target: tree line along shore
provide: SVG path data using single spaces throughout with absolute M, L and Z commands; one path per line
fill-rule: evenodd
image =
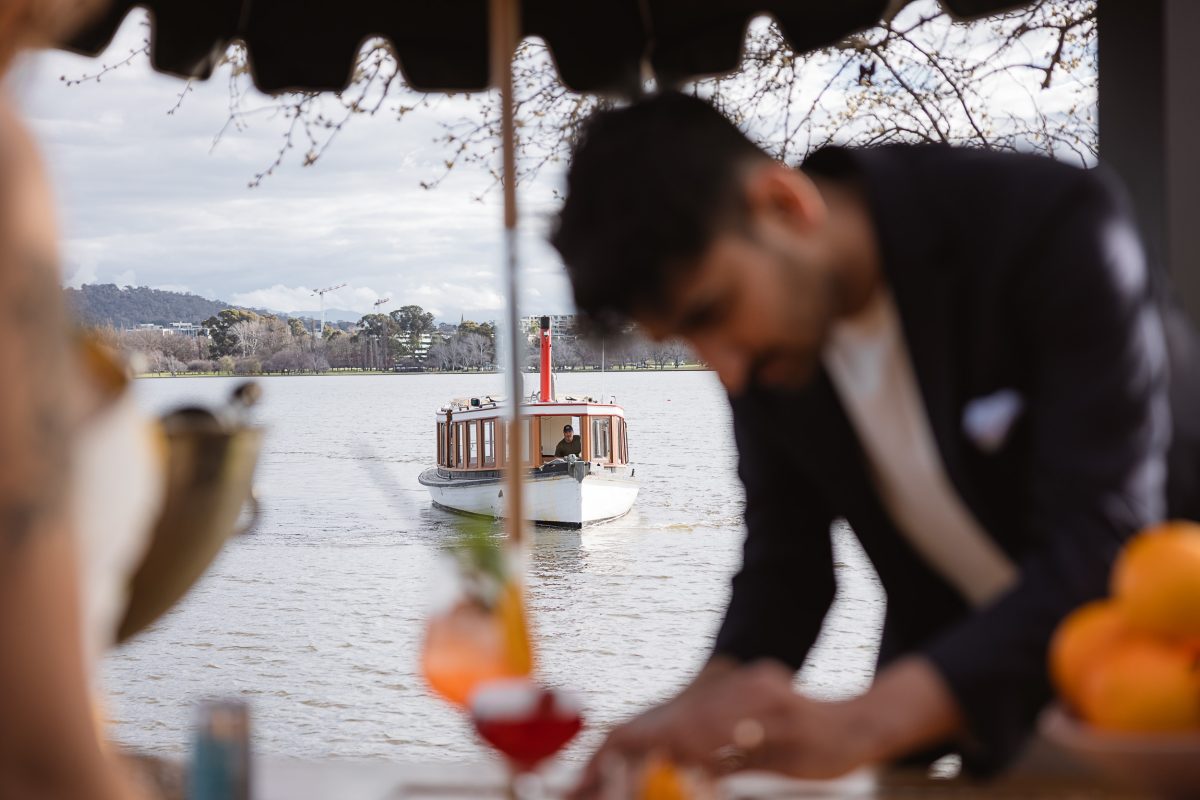
M 302 319 L 227 307 L 185 335 L 155 326 L 122 330 L 112 325 L 88 327 L 88 333 L 128 358 L 138 374 L 154 376 L 279 375 L 486 372 L 496 370 L 496 331 L 493 323 L 463 320 L 457 325 L 436 323 L 432 314 L 413 304 L 386 314 L 367 314 L 356 324 L 326 324 L 319 338 Z M 691 351 L 682 342 L 652 342 L 631 327 L 603 338 L 561 332 L 554 337 L 554 369 L 563 371 L 701 369 Z M 537 330 L 527 331 L 526 367 L 536 369 L 538 354 Z

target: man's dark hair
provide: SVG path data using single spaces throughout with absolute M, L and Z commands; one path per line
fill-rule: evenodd
M 727 119 L 704 100 L 675 92 L 664 92 L 619 108 L 596 112 L 584 125 L 567 174 L 566 198 L 550 240 L 562 256 L 572 283 L 577 307 L 594 321 L 612 322 L 662 305 L 671 280 L 702 255 L 720 230 L 745 221 L 745 199 L 739 187 L 739 174 L 747 163 L 767 157 Z

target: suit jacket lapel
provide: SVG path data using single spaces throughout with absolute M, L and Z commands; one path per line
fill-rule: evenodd
M 907 347 L 928 419 L 948 476 L 967 504 L 973 506 L 963 472 L 959 413 L 962 373 L 956 349 L 962 343 L 958 331 L 957 284 L 962 275 L 948 259 L 953 242 L 931 200 L 920 196 L 924 178 L 887 150 L 858 152 L 864 186 L 879 239 L 885 277 L 897 306 Z

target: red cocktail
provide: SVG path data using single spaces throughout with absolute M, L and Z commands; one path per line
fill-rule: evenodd
M 473 722 L 480 736 L 495 749 L 504 755 L 517 775 L 533 773 L 541 763 L 557 753 L 578 734 L 583 725 L 582 710 L 579 701 L 569 693 L 543 687 L 527 680 L 503 680 L 486 683 L 472 695 L 470 705 Z

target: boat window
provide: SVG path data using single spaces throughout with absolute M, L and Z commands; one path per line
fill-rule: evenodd
M 611 432 L 610 417 L 598 417 L 592 419 L 591 440 L 591 456 L 593 460 L 610 460 L 611 454 Z
M 446 458 L 446 424 L 439 422 L 437 425 L 437 463 L 444 466 Z
M 463 447 L 464 441 L 464 432 L 465 423 L 460 422 L 456 424 L 454 449 L 455 457 L 453 466 L 462 466 L 464 462 L 464 451 Z
M 551 459 L 555 457 L 555 453 L 558 443 L 564 438 L 563 427 L 571 424 L 575 436 L 581 436 L 583 432 L 580 421 L 580 417 L 568 415 L 538 415 L 541 439 L 541 456 Z
M 466 464 L 467 467 L 474 467 L 478 465 L 478 435 L 476 427 L 476 423 L 473 421 L 466 423 L 465 428 Z
M 628 439 L 628 430 L 626 421 L 623 417 L 620 421 L 621 443 L 621 462 L 628 464 L 629 462 Z
M 482 462 L 482 466 L 495 466 L 495 451 L 494 447 L 495 439 L 495 420 L 489 419 L 481 422 L 481 440 Z

